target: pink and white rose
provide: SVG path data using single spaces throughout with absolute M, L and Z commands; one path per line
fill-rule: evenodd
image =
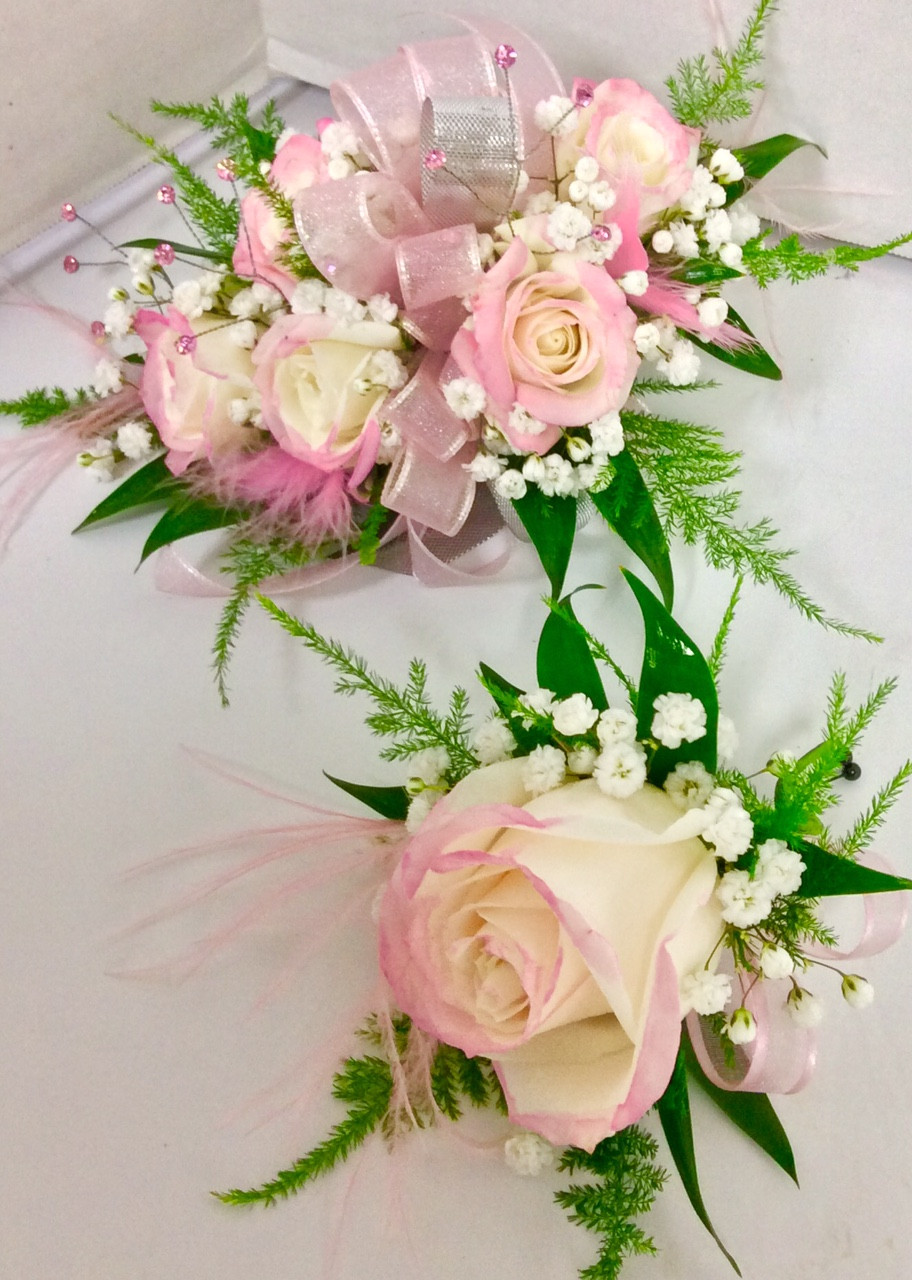
M 488 410 L 513 445 L 521 451 L 543 453 L 559 439 L 563 427 L 582 426 L 624 405 L 639 363 L 632 336 L 637 322 L 623 292 L 603 269 L 566 253 L 537 254 L 518 235 L 496 266 L 486 273 L 472 300 L 472 324 L 457 331 L 451 353 L 463 373 L 481 384 L 488 398 Z M 533 433 L 511 428 L 509 420 L 515 404 L 546 427 Z
M 249 400 L 253 390 L 253 364 L 250 351 L 237 344 L 232 335 L 233 326 L 207 314 L 191 321 L 172 305 L 164 313 L 142 308 L 134 318 L 134 329 L 147 348 L 139 389 L 146 412 L 168 448 L 167 465 L 176 476 L 197 459 L 218 457 L 245 447 L 252 433 L 249 427 L 239 424 L 232 410 L 232 402 Z M 177 345 L 181 338 L 196 339 L 193 350 L 182 354 Z
M 591 103 L 580 111 L 576 128 L 568 136 L 557 139 L 558 173 L 572 172 L 581 155 L 593 156 L 599 164 L 600 176 L 618 190 L 634 189 L 639 193 L 640 229 L 644 229 L 656 213 L 672 206 L 690 188 L 701 131 L 679 124 L 653 95 L 630 79 L 611 79 L 596 85 Z
M 398 1006 L 423 1030 L 473 1056 L 490 1057 L 503 1087 L 512 1120 L 556 1143 L 592 1149 L 599 1141 L 636 1121 L 665 1091 L 673 1070 L 681 1034 L 683 978 L 706 962 L 722 933 L 715 858 L 697 837 L 700 814 L 682 814 L 662 791 L 648 785 L 623 801 L 607 797 L 591 779 L 572 782 L 529 801 L 523 782 L 523 760 L 515 759 L 484 767 L 467 776 L 433 810 L 406 847 L 380 907 L 380 960 Z
M 375 462 L 380 443 L 379 408 L 389 393 L 388 387 L 373 380 L 372 362 L 376 353 L 402 350 L 402 335 L 393 324 L 366 320 L 345 325 L 326 315 L 284 315 L 272 324 L 253 352 L 254 382 L 260 394 L 263 422 L 284 450 L 326 472 L 351 467 L 353 485 L 360 482 Z
M 285 223 L 277 217 L 268 200 L 260 192 L 252 192 L 245 196 L 240 205 L 241 227 L 233 258 L 233 269 L 239 275 L 269 284 L 289 299 L 299 281 L 281 264 L 281 249 L 293 235 Z M 277 151 L 269 174 L 281 192 L 291 200 L 316 182 L 325 180 L 325 162 L 319 142 L 311 136 L 301 134 L 291 136 Z

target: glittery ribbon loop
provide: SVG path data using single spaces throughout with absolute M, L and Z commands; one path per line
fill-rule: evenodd
M 428 526 L 447 536 L 453 536 L 461 529 L 471 509 L 475 494 L 475 481 L 461 468 L 462 452 L 449 461 L 443 462 L 407 442 L 397 456 L 390 468 L 381 498 L 384 505 L 405 515 L 408 519 Z
M 432 221 L 445 227 L 456 221 L 470 222 L 482 229 L 489 229 L 501 222 L 510 210 L 516 192 L 523 155 L 522 140 L 511 100 L 500 97 L 427 98 L 422 106 L 420 138 L 422 206 Z
M 417 373 L 389 405 L 385 415 L 401 436 L 402 446 L 390 468 L 382 495 L 382 504 L 412 520 L 449 536 L 458 532 L 468 516 L 475 494 L 475 483 L 462 466 L 473 433 L 470 425 L 453 415 L 440 389 L 447 379 L 449 363 L 441 356 L 432 354 L 425 357 Z
M 477 232 L 472 224 L 447 228 L 401 241 L 395 251 L 401 293 L 407 310 L 404 318 L 406 326 L 419 343 L 431 350 L 440 352 L 448 350 L 456 332 L 465 320 L 465 311 L 460 300 L 473 291 L 482 274 Z
M 422 235 L 431 230 L 431 225 L 415 200 L 401 184 L 381 173 L 365 173 L 346 180 L 315 185 L 302 192 L 295 204 L 295 224 L 303 245 L 312 261 L 325 277 L 341 288 L 364 300 L 375 293 L 387 293 L 399 303 L 402 299 L 396 262 L 396 247 L 403 237 Z

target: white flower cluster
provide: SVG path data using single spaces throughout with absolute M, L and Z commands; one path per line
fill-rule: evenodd
M 411 834 L 418 830 L 445 789 L 445 776 L 450 766 L 450 758 L 444 747 L 432 747 L 413 753 L 409 759 L 410 772 L 406 788 L 411 798 L 406 819 L 406 828 Z
M 757 859 L 753 874 L 746 870 L 734 869 L 727 871 L 721 879 L 716 891 L 718 898 L 722 905 L 722 918 L 738 928 L 749 928 L 758 924 L 768 916 L 777 896 L 795 893 L 800 886 L 805 865 L 799 854 L 788 848 L 784 841 L 772 839 L 761 843 L 757 849 Z
M 504 1144 L 504 1158 L 508 1168 L 513 1172 L 521 1176 L 537 1176 L 553 1167 L 555 1160 L 555 1150 L 548 1141 L 535 1133 L 524 1131 L 507 1138 Z
M 706 734 L 706 711 L 702 703 L 691 695 L 684 693 L 668 693 L 657 696 L 653 704 L 655 712 L 651 727 L 651 734 L 659 743 L 670 749 L 677 749 L 685 742 L 697 741 Z
M 366 319 L 388 323 L 394 322 L 398 314 L 398 308 L 386 293 L 371 296 L 365 304 L 345 291 L 316 279 L 308 279 L 299 282 L 291 296 L 290 305 L 293 314 L 302 315 L 327 314 L 341 324 L 354 324 Z
M 708 165 L 697 165 L 693 173 L 690 189 L 678 200 L 682 217 L 674 219 L 655 233 L 652 240 L 652 249 L 661 254 L 675 252 L 679 257 L 692 258 L 700 256 L 717 257 L 726 266 L 735 269 L 741 266 L 743 245 L 759 233 L 760 226 L 758 217 L 740 200 L 725 208 L 728 197 L 726 186 L 743 178 L 743 167 L 730 151 L 721 147 L 713 153 Z
M 320 145 L 327 162 L 327 176 L 333 180 L 342 180 L 352 175 L 367 162 L 363 154 L 360 140 L 349 126 L 341 122 L 332 122 L 324 128 L 320 136 Z
M 646 360 L 654 364 L 658 372 L 665 376 L 672 386 L 689 386 L 697 380 L 700 370 L 700 358 L 693 344 L 688 340 L 679 336 L 675 324 L 667 317 L 657 317 L 656 319 L 639 324 L 634 332 L 634 340 L 638 353 Z
M 224 282 L 224 273 L 216 271 L 205 271 L 192 278 L 180 282 L 173 288 L 171 302 L 188 320 L 197 319 L 214 307 L 220 290 Z M 261 285 L 253 286 L 259 290 L 256 296 L 256 302 L 251 304 L 249 311 L 232 310 L 232 314 L 244 318 L 259 314 L 263 309 L 268 294 L 270 300 L 274 294 L 278 299 L 277 305 L 281 305 L 281 297 L 271 286 Z M 252 291 L 244 290 L 241 293 L 247 293 Z
M 577 496 L 591 488 L 599 479 L 611 458 L 623 450 L 625 441 L 620 413 L 610 412 L 595 420 L 576 434 L 564 436 L 568 459 L 554 453 L 542 455 L 535 453 L 526 454 L 520 467 L 510 465 L 509 458 L 521 456 L 492 423 L 486 423 L 482 436 L 482 448 L 464 467 L 477 483 L 492 482 L 496 494 L 508 500 L 523 498 L 531 484 L 548 496 Z M 485 393 L 479 384 L 468 378 L 456 378 L 444 386 L 444 395 L 456 417 L 471 420 L 483 412 L 486 401 Z M 517 404 L 513 406 L 509 419 L 511 428 L 530 436 L 540 434 L 545 425 Z
M 552 96 L 539 102 L 535 108 L 534 115 L 535 123 L 540 130 L 555 137 L 567 136 L 577 127 L 579 113 L 570 98 L 556 95 Z

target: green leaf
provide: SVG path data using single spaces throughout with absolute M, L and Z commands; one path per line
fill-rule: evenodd
M 544 495 L 539 488 L 530 485 L 523 498 L 513 500 L 513 505 L 537 552 L 550 582 L 553 596 L 560 597 L 575 535 L 577 518 L 577 502 L 575 498 Z
M 782 380 L 782 372 L 769 354 L 756 339 L 747 325 L 734 309 L 729 306 L 727 322 L 751 337 L 752 341 L 750 345 L 733 349 L 726 348 L 716 343 L 706 341 L 689 331 L 687 336 L 696 346 L 721 361 L 750 374 L 772 380 Z
M 243 515 L 240 510 L 225 508 L 203 500 L 194 500 L 168 509 L 153 528 L 143 547 L 140 559 L 140 565 L 155 551 L 166 545 L 195 534 L 227 527 L 240 521 Z
M 743 277 L 743 272 L 737 269 L 728 267 L 718 261 L 713 261 L 696 258 L 687 261 L 679 268 L 671 273 L 673 279 L 692 285 L 701 285 L 721 283 L 728 280 Z
M 702 703 L 706 712 L 706 733 L 694 742 L 684 742 L 676 749 L 659 746 L 650 764 L 649 780 L 660 786 L 678 762 L 697 760 L 712 773 L 716 770 L 718 711 L 717 693 L 708 664 L 694 643 L 678 625 L 655 595 L 631 572 L 624 570 L 624 575 L 633 591 L 642 612 L 645 629 L 644 657 L 637 702 L 638 736 L 641 740 L 650 738 L 655 699 L 665 693 L 687 693 Z
M 241 130 L 248 144 L 252 160 L 258 165 L 265 161 L 271 163 L 275 157 L 276 139 L 272 134 L 256 128 L 248 121 L 242 121 Z
M 818 846 L 802 840 L 792 840 L 789 845 L 800 854 L 805 864 L 805 868 L 798 893 L 803 898 L 818 898 L 912 890 L 912 880 L 882 872 L 828 852 Z
M 485 688 L 490 694 L 499 708 L 509 713 L 514 709 L 514 702 L 517 697 L 521 698 L 524 692 L 521 688 L 513 684 L 502 677 L 484 662 L 479 662 L 479 678 Z
M 208 249 L 201 246 L 191 246 L 173 241 L 167 241 L 177 254 L 200 257 L 209 260 L 221 263 L 225 262 L 225 255 L 218 250 Z M 134 248 L 154 249 L 162 242 L 160 237 L 142 238 L 124 242 L 118 247 L 125 248 Z
M 408 793 L 404 787 L 386 787 L 372 786 L 353 783 L 335 777 L 324 770 L 324 776 L 336 786 L 383 817 L 397 821 L 404 821 L 408 813 L 409 803 Z
M 748 146 L 732 149 L 733 153 L 743 167 L 746 178 L 755 181 L 763 177 L 796 150 L 808 146 L 813 147 L 827 159 L 827 152 L 819 144 L 788 134 L 779 134 Z
M 706 1077 L 687 1034 L 682 1035 L 682 1047 L 687 1067 L 696 1083 L 718 1107 L 798 1185 L 794 1155 L 788 1137 L 766 1094 L 722 1089 Z
M 595 707 L 601 711 L 607 709 L 608 703 L 596 663 L 582 627 L 578 624 L 571 602 L 574 591 L 562 599 L 546 619 L 539 641 L 537 653 L 537 677 L 540 687 L 549 689 L 562 699 L 579 692 L 588 696 Z M 592 583 L 576 590 L 602 589 Z
M 165 503 L 171 500 L 174 493 L 183 489 L 183 482 L 173 476 L 167 468 L 163 454 L 147 463 L 129 476 L 94 508 L 72 532 L 77 533 L 99 522 L 134 509 L 157 503 Z
M 662 1127 L 677 1169 L 691 1204 L 700 1220 L 712 1236 L 737 1275 L 742 1276 L 738 1264 L 725 1247 L 712 1224 L 704 1203 L 699 1184 L 693 1138 L 685 1063 L 683 1051 L 679 1051 L 673 1074 L 668 1087 L 657 1105 Z
M 674 585 L 668 545 L 664 530 L 655 509 L 649 489 L 629 451 L 625 449 L 611 460 L 615 475 L 606 489 L 590 493 L 596 507 L 611 527 L 651 572 L 662 593 L 666 606 L 670 609 L 673 604 Z

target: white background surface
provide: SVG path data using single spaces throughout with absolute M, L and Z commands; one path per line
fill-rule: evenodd
M 371 975 L 369 927 L 344 929 L 337 948 L 264 1009 L 253 1008 L 294 942 L 294 913 L 279 932 L 260 927 L 182 986 L 162 975 L 127 980 L 122 969 L 165 958 L 213 923 L 206 909 L 137 939 L 114 936 L 132 918 L 179 896 L 184 873 L 169 867 L 125 883 L 123 873 L 153 855 L 245 827 L 299 820 L 295 812 L 219 779 L 181 751 L 181 744 L 227 758 L 314 802 L 344 806 L 319 770 L 370 782 L 400 780 L 378 764 L 360 719 L 365 705 L 332 698 L 330 676 L 264 616 L 251 616 L 237 649 L 231 710 L 220 710 L 207 668 L 219 603 L 157 594 L 150 565 L 133 574 L 146 521 L 69 536 L 100 491 L 74 466 L 47 492 L 0 565 L 0 807 L 4 868 L 0 932 L 0 1197 L 0 1275 L 11 1280 L 317 1280 L 341 1235 L 345 1242 L 331 1264 L 337 1280 L 410 1274 L 444 1280 L 475 1274 L 567 1280 L 592 1257 L 592 1244 L 550 1204 L 552 1180 L 522 1181 L 442 1130 L 407 1143 L 393 1164 L 372 1148 L 352 1184 L 347 1171 L 272 1212 L 225 1210 L 207 1190 L 260 1182 L 301 1154 L 336 1118 L 325 1085 L 352 1006 Z M 719 368 L 723 389 L 672 406 L 725 427 L 729 442 L 745 450 L 746 515 L 770 514 L 801 552 L 793 566 L 802 583 L 833 612 L 886 634 L 880 649 L 830 636 L 796 618 L 769 589 L 748 590 L 722 685 L 724 706 L 739 724 L 746 773 L 784 746 L 801 750 L 815 743 L 831 669 L 845 666 L 856 699 L 893 672 L 907 678 L 859 755 L 865 777 L 847 791 L 848 820 L 907 753 L 912 705 L 907 508 L 912 469 L 905 441 L 912 388 L 909 263 L 893 259 L 848 276 L 746 299 L 738 306 L 779 354 L 787 379 L 778 386 Z M 829 1004 L 817 1074 L 806 1092 L 779 1105 L 797 1154 L 801 1192 L 696 1101 L 697 1144 L 707 1205 L 747 1276 L 780 1280 L 901 1280 L 912 1264 L 908 1065 L 912 1047 L 910 938 L 863 968 L 879 989 L 875 1007 L 858 1015 L 841 1005 L 836 984 L 814 983 Z M 467 681 L 481 658 L 518 683 L 531 682 L 543 581 L 528 547 L 519 546 L 496 584 L 429 591 L 411 580 L 362 569 L 292 601 L 304 617 L 362 651 L 379 670 L 400 679 L 412 653 L 428 657 L 436 690 Z M 87 383 L 95 355 L 55 321 L 11 305 L 0 307 L 0 396 L 40 383 Z M 731 1273 L 672 1181 L 649 1222 L 662 1255 L 629 1264 L 629 1280 L 720 1280 Z M 567 579 L 608 583 L 590 619 L 631 668 L 639 658 L 637 613 L 615 570 L 629 560 L 621 544 L 589 528 Z M 678 618 L 704 646 L 710 643 L 729 585 L 677 548 Z M 70 279 L 54 264 L 29 284 L 90 320 L 99 313 L 107 280 L 86 270 Z M 908 875 L 910 800 L 901 802 L 879 846 Z M 309 1105 L 269 1118 L 270 1111 L 297 1092 L 308 1063 L 317 1083 Z M 162 211 L 150 199 L 117 234 L 149 232 Z M 289 1079 L 266 1101 L 256 1096 L 285 1075 Z

